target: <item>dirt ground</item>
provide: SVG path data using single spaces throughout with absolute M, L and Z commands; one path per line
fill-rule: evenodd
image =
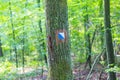
M 87 77 L 90 70 L 86 68 L 85 70 L 84 68 L 85 64 L 82 64 L 74 66 L 73 72 L 74 76 L 74 80 L 86 80 Z M 101 65 L 97 64 L 99 65 L 96 65 L 94 69 L 90 75 L 89 74 L 89 79 L 87 80 L 107 80 L 108 76 L 108 74 L 102 70 L 102 69 Z M 47 75 L 48 73 L 46 69 L 45 71 L 44 69 L 43 74 L 35 76 L 35 77 L 26 78 L 20 79 L 18 80 L 47 80 Z M 117 73 L 116 75 L 118 80 L 120 80 L 120 74 Z

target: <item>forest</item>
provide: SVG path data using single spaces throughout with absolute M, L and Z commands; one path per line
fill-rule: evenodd
M 0 0 L 0 80 L 120 80 L 120 22 L 120 0 Z

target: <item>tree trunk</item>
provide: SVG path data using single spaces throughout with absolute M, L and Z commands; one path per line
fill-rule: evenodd
M 0 57 L 3 57 L 2 45 L 1 38 L 0 36 Z
M 73 80 L 72 77 L 72 69 L 71 64 L 70 47 L 70 43 L 68 27 L 68 21 L 67 4 L 67 0 L 45 0 L 46 2 L 46 28 L 48 39 L 47 37 L 48 43 L 48 57 L 49 71 L 49 75 L 48 80 Z
M 110 0 L 104 0 L 104 8 L 105 12 L 104 16 L 105 22 L 105 31 L 106 45 L 107 57 L 109 68 L 115 67 L 114 66 L 115 62 L 114 53 L 112 41 L 111 29 L 110 20 Z M 116 80 L 116 74 L 113 72 L 109 72 L 109 80 Z M 112 64 L 112 65 L 111 66 L 111 64 Z
M 100 37 L 101 45 L 101 49 L 102 51 L 105 47 L 105 42 L 104 31 L 104 27 L 101 21 L 99 26 L 100 28 Z M 100 6 L 99 9 L 99 17 L 103 17 L 103 0 L 100 0 L 99 5 Z M 105 53 L 101 56 L 101 60 L 104 60 L 106 65 L 107 61 L 107 58 L 106 51 L 103 52 Z
M 10 16 L 10 20 L 12 28 L 13 42 L 14 40 L 13 48 L 13 52 L 15 52 L 16 62 L 16 68 L 18 68 L 18 56 L 17 49 L 15 41 L 16 41 L 15 32 L 13 20 L 13 14 L 11 6 L 12 5 L 10 0 L 9 1 L 9 6 Z
M 41 43 L 39 46 L 43 49 L 45 49 L 45 45 L 44 38 L 40 38 L 41 34 L 43 37 L 43 30 L 41 24 L 41 18 L 40 18 L 38 22 L 39 30 L 40 34 L 39 32 L 39 38 L 38 36 L 39 40 L 38 38 L 39 42 L 40 43 Z M 43 53 L 41 49 L 39 49 L 39 52 L 42 54 L 38 56 L 42 56 L 42 61 L 44 58 L 44 60 L 47 66 L 47 55 Z M 37 2 L 39 10 L 39 12 L 41 7 L 40 6 L 40 2 L 41 4 L 40 0 L 37 0 Z M 39 17 L 41 17 L 41 16 L 40 14 Z M 42 40 L 42 43 L 41 42 Z
M 103 30 L 104 32 L 104 28 L 101 21 L 99 27 L 100 25 L 100 34 L 101 46 L 101 51 L 104 47 L 104 34 Z M 103 0 L 100 0 L 99 5 L 100 6 L 99 9 L 99 17 L 103 17 Z
M 85 35 L 85 39 L 86 43 L 85 41 L 86 49 L 86 62 L 85 69 L 87 66 L 87 64 L 89 64 L 89 68 L 91 68 L 91 51 L 92 47 L 90 37 L 90 33 L 86 32 L 88 31 L 90 27 L 89 25 L 89 21 L 88 18 L 89 20 L 89 15 L 87 14 L 84 16 L 84 21 Z M 86 13 L 89 13 L 88 12 L 87 7 L 88 7 L 86 4 Z

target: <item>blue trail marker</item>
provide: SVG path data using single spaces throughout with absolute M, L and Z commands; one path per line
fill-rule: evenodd
M 64 40 L 65 39 L 65 35 L 64 32 L 60 32 L 59 34 L 58 32 L 58 39 L 60 40 Z

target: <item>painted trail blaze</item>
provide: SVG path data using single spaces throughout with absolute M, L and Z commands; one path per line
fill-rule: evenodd
M 65 35 L 64 32 L 60 32 L 59 34 L 58 32 L 58 39 L 60 40 L 64 40 L 65 39 Z
M 61 43 L 63 43 L 67 41 L 67 33 L 65 29 L 62 30 L 63 29 L 57 30 L 56 30 L 55 34 L 56 32 L 56 43 L 57 45 Z

